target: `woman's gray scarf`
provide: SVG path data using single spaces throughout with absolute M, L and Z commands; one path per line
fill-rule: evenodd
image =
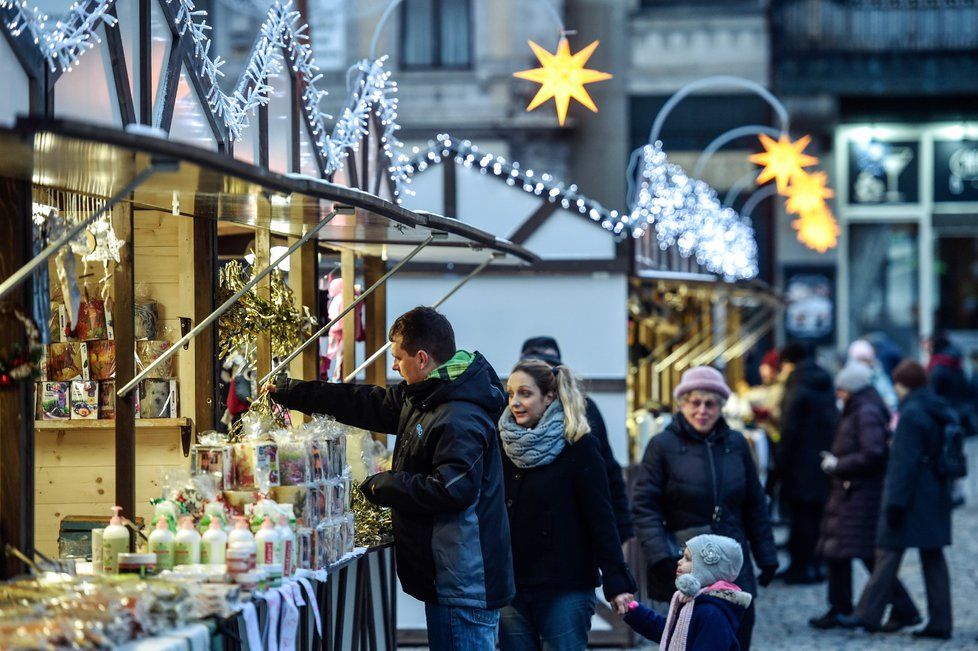
M 505 409 L 499 421 L 500 433 L 503 449 L 512 462 L 519 468 L 531 468 L 545 465 L 551 462 L 559 455 L 566 445 L 563 407 L 559 400 L 555 400 L 546 410 L 535 428 L 524 428 L 517 424 L 513 417 L 509 407 Z

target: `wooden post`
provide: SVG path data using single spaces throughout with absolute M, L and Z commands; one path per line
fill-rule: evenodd
M 353 309 L 342 320 L 343 333 L 342 348 L 342 360 L 341 377 L 344 377 L 356 368 L 355 327 L 357 310 Z M 355 298 L 355 288 L 356 256 L 351 250 L 343 249 L 341 253 L 341 271 L 343 286 L 344 305 L 349 305 Z
M 365 349 L 368 356 L 387 344 L 386 283 L 372 293 L 365 302 L 364 318 L 365 326 Z M 365 257 L 364 262 L 364 287 L 371 287 L 385 272 L 385 262 L 379 257 Z M 367 384 L 386 386 L 387 358 L 386 354 L 380 357 L 365 369 Z M 376 434 L 372 436 L 386 445 L 387 441 L 387 434 Z
M 30 381 L 14 383 L 12 387 L 0 389 L 0 461 L 2 468 L 0 475 L 0 543 L 10 544 L 30 555 L 34 546 L 34 432 L 33 413 L 34 385 Z M 31 187 L 29 183 L 11 179 L 0 179 L 0 281 L 12 275 L 32 258 Z M 28 280 L 11 292 L 5 299 L 29 315 L 31 311 L 32 279 Z M 26 567 L 14 557 L 4 557 L 0 549 L 0 577 L 10 578 L 25 571 Z M 0 348 L 23 337 L 22 328 L 0 328 Z
M 215 309 L 218 286 L 217 261 L 217 199 L 207 195 L 200 195 L 195 204 L 195 217 L 192 227 L 192 248 L 194 276 L 193 299 L 193 312 L 194 324 L 201 322 Z M 217 323 L 197 335 L 193 342 L 195 359 L 194 416 L 197 432 L 214 429 L 216 424 L 217 350 Z
M 298 307 L 306 306 L 314 317 L 317 312 L 318 264 L 318 241 L 314 239 L 302 246 L 292 255 L 289 276 L 289 285 L 294 294 L 294 298 Z M 289 377 L 305 380 L 319 379 L 319 346 L 314 344 L 309 346 L 289 365 Z M 302 422 L 303 416 L 298 412 L 292 412 L 293 422 Z M 293 245 L 298 238 L 289 238 L 289 245 Z
M 120 250 L 120 262 L 115 267 L 112 280 L 115 310 L 113 314 L 116 349 L 116 386 L 120 387 L 131 381 L 135 374 L 134 291 L 134 227 L 133 210 L 130 204 L 123 203 L 112 210 L 113 227 L 118 238 L 126 243 Z M 135 398 L 139 387 L 123 396 L 116 395 L 115 404 L 115 440 L 116 504 L 122 507 L 122 514 L 129 519 L 135 517 L 136 487 Z
M 255 255 L 253 269 L 262 270 L 270 264 L 270 241 L 269 220 L 260 219 L 255 232 Z M 270 334 L 266 331 L 257 333 L 257 376 L 261 378 L 267 375 L 271 370 L 271 341 Z M 260 281 L 255 288 L 259 296 L 266 299 L 270 298 L 270 274 Z

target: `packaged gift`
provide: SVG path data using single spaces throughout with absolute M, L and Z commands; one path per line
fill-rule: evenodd
M 46 348 L 41 355 L 38 362 L 37 373 L 36 379 L 39 381 L 44 381 L 49 379 L 47 374 L 48 372 L 48 358 Z
M 68 382 L 74 380 L 89 380 L 89 360 L 86 342 L 64 342 L 50 344 L 47 349 L 48 363 L 47 376 L 50 381 L 61 382 Z
M 137 340 L 148 340 L 155 339 L 157 335 L 158 310 L 156 302 L 144 295 L 140 297 L 140 292 L 144 292 L 144 286 L 141 284 L 136 290 L 136 301 L 134 305 L 134 335 Z
M 48 381 L 42 383 L 42 420 L 66 420 L 70 418 L 69 396 L 70 390 L 70 383 L 66 382 L 54 382 Z
M 138 417 L 143 419 L 162 418 L 176 418 L 178 414 L 178 406 L 177 381 L 173 379 L 146 379 L 139 383 Z
M 345 514 L 343 491 L 343 483 L 341 478 L 337 477 L 330 480 L 325 484 L 326 488 L 327 507 L 330 518 L 340 517 Z
M 258 486 L 258 479 L 267 480 L 268 487 L 280 485 L 277 444 L 271 441 L 247 441 L 233 445 L 232 457 L 234 466 L 234 483 L 239 488 L 246 488 Z
M 306 569 L 314 569 L 312 564 L 314 556 L 314 529 L 309 527 L 299 527 L 296 532 L 297 556 L 297 563 L 299 568 Z
M 105 310 L 105 302 L 100 298 L 88 298 L 86 290 L 86 298 L 79 305 L 78 320 L 75 330 L 76 338 L 82 341 L 107 339 L 107 330 Z
M 342 487 L 342 509 L 344 513 L 350 512 L 351 508 L 352 494 L 351 496 L 352 486 L 351 475 L 347 472 L 341 477 Z
M 311 480 L 310 463 L 310 457 L 306 442 L 297 438 L 286 429 L 274 435 L 278 446 L 278 459 L 280 483 L 285 486 L 293 486 L 307 483 Z
M 115 401 L 116 397 L 115 390 L 115 380 L 99 381 L 99 406 L 98 419 L 115 419 Z
M 87 342 L 87 346 L 89 362 L 89 369 L 90 379 L 99 381 L 106 380 L 110 380 L 115 377 L 116 365 L 115 342 L 111 340 L 106 339 Z
M 240 515 L 244 514 L 247 507 L 256 503 L 259 498 L 258 494 L 252 490 L 224 490 L 224 499 L 232 513 Z
M 70 392 L 71 402 L 71 419 L 94 420 L 98 419 L 98 406 L 99 402 L 98 393 L 98 382 L 90 380 L 86 381 L 75 381 L 71 382 Z
M 231 454 L 231 447 L 227 445 L 214 445 L 196 444 L 191 447 L 191 474 L 196 475 L 212 475 L 216 477 L 218 490 L 230 489 L 233 485 L 233 468 Z
M 313 510 L 315 503 L 315 495 L 313 487 L 309 484 L 301 485 L 279 486 L 271 489 L 272 498 L 281 505 L 292 507 L 293 514 L 296 520 L 308 525 L 317 524 Z
M 136 368 L 137 372 L 141 372 L 159 358 L 170 348 L 171 342 L 167 340 L 136 340 Z M 149 378 L 171 378 L 173 375 L 173 368 L 174 356 L 171 356 L 154 368 L 146 377 Z
M 347 513 L 343 520 L 342 539 L 341 555 L 344 555 L 353 551 L 354 547 L 355 531 L 355 517 L 353 513 Z

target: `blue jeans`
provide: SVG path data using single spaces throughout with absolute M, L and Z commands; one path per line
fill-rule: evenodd
M 430 651 L 495 651 L 496 635 L 500 614 L 498 610 L 475 608 L 442 606 L 425 603 L 425 607 L 429 647 Z
M 500 651 L 579 651 L 586 648 L 592 617 L 595 611 L 596 596 L 593 590 L 518 590 L 513 603 L 503 608 L 500 614 Z

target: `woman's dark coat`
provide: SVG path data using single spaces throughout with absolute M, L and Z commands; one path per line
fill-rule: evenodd
M 889 411 L 874 387 L 868 387 L 848 397 L 830 450 L 838 459 L 838 465 L 830 474 L 831 490 L 822 521 L 817 551 L 825 559 L 873 558 L 882 497 L 887 454 Z
M 633 497 L 633 511 L 637 537 L 649 567 L 661 561 L 678 558 L 668 533 L 696 527 L 710 526 L 713 533 L 730 537 L 740 542 L 744 551 L 744 568 L 735 583 L 747 592 L 756 593 L 756 582 L 749 552 L 761 568 L 776 568 L 778 563 L 768 512 L 768 506 L 748 444 L 741 433 L 731 430 L 722 417 L 708 436 L 699 435 L 685 420 L 681 414 L 677 414 L 674 421 L 661 433 L 650 440 L 638 470 Z M 666 601 L 675 590 L 674 584 L 660 580 L 651 572 L 649 590 L 652 597 Z
M 781 499 L 787 503 L 795 502 L 824 503 L 829 493 L 829 480 L 820 467 L 821 458 L 820 453 L 830 447 L 838 420 L 834 389 L 831 376 L 810 358 L 799 362 L 787 379 L 782 406 L 781 439 L 776 449 L 775 473 L 781 485 Z
M 880 519 L 877 544 L 884 548 L 916 548 L 931 549 L 951 545 L 951 501 L 950 482 L 938 476 L 935 470 L 935 461 L 943 446 L 943 427 L 954 419 L 954 414 L 947 402 L 924 386 L 913 391 L 901 403 L 898 425 L 893 437 L 891 454 L 884 485 L 883 515 Z M 886 510 L 891 507 L 905 508 L 905 516 L 900 527 L 894 530 L 887 525 Z
M 590 434 L 569 445 L 549 464 L 532 468 L 518 468 L 503 451 L 503 475 L 513 554 L 513 564 L 517 592 L 529 589 L 587 590 L 599 586 L 599 574 L 606 598 L 610 601 L 619 594 L 636 592 L 636 583 L 623 557 L 598 440 Z

